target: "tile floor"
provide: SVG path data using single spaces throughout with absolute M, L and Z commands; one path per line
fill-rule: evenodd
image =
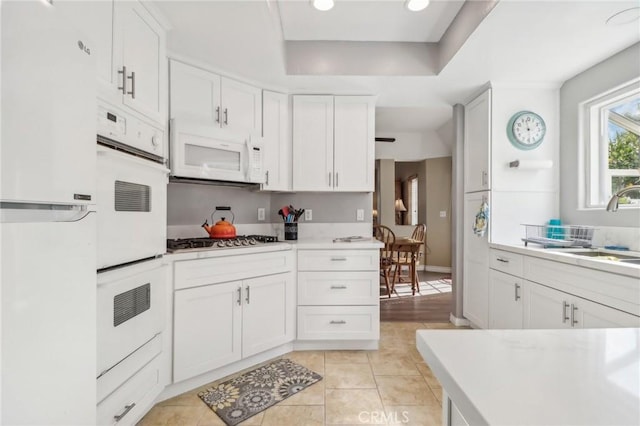
M 415 348 L 415 329 L 457 328 L 447 323 L 382 322 L 380 348 L 376 351 L 308 351 L 294 352 L 282 355 L 322 375 L 324 380 L 312 386 L 245 421 L 241 425 L 286 426 L 358 425 L 363 424 L 441 426 L 441 386 Z M 208 385 L 159 403 L 139 422 L 139 426 L 161 425 L 210 426 L 225 424 L 196 396 L 199 391 L 206 389 Z

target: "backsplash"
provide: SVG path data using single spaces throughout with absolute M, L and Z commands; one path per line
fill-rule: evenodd
M 626 246 L 632 251 L 640 251 L 640 227 L 614 227 L 596 226 L 596 230 L 594 231 L 593 244 L 594 247 L 615 246 Z
M 313 214 L 312 223 L 368 223 L 372 223 L 372 193 L 272 193 L 242 188 L 184 183 L 170 183 L 168 187 L 167 200 L 167 223 L 168 227 L 200 225 L 207 219 L 210 223 L 215 206 L 231 206 L 234 217 L 234 224 L 259 224 L 282 223 L 282 218 L 276 213 L 283 205 L 292 205 L 296 208 L 312 209 Z M 257 215 L 258 208 L 265 208 L 266 217 L 264 222 L 258 222 Z M 364 210 L 364 221 L 357 221 L 356 214 L 358 209 Z M 214 219 L 219 219 L 222 215 L 218 213 Z M 301 217 L 300 222 L 305 221 Z

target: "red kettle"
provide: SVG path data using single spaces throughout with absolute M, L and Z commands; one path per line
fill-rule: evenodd
M 225 217 L 221 217 L 221 220 L 210 226 L 206 220 L 202 226 L 205 230 L 209 234 L 210 238 L 219 239 L 228 239 L 236 237 L 236 229 L 233 224 L 234 216 L 232 212 L 230 207 L 226 206 L 217 206 L 211 216 L 212 223 L 214 223 L 213 217 L 217 211 L 228 211 L 232 216 L 232 222 L 225 221 Z

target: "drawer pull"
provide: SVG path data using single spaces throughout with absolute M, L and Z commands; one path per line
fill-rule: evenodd
M 346 324 L 346 321 L 342 320 L 337 320 L 339 321 L 333 320 L 329 322 L 331 323 L 329 324 Z
M 515 301 L 517 301 L 522 298 L 521 297 L 519 293 L 520 285 L 516 283 L 515 286 Z
M 338 286 L 334 285 L 333 285 L 329 288 L 334 289 L 347 289 L 347 286 L 343 285 Z
M 578 325 L 578 321 L 575 314 L 578 309 L 578 307 L 573 304 L 571 304 L 571 326 L 574 327 L 577 323 Z
M 505 258 L 498 257 L 496 260 L 503 263 L 509 263 L 509 260 L 507 259 L 503 259 Z
M 118 422 L 123 418 L 134 408 L 136 404 L 134 403 L 130 403 L 132 404 L 126 405 L 124 410 L 121 414 L 117 415 L 114 416 L 114 420 L 117 422 Z
M 333 257 L 332 256 L 331 261 L 345 261 L 348 259 L 345 257 Z

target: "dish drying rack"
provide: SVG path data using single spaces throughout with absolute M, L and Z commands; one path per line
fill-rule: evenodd
M 541 244 L 544 248 L 553 247 L 577 247 L 590 248 L 592 245 L 592 241 L 595 228 L 590 226 L 576 225 L 558 225 L 552 224 L 538 225 L 522 224 L 525 228 L 525 238 L 522 238 L 526 247 L 528 243 Z

